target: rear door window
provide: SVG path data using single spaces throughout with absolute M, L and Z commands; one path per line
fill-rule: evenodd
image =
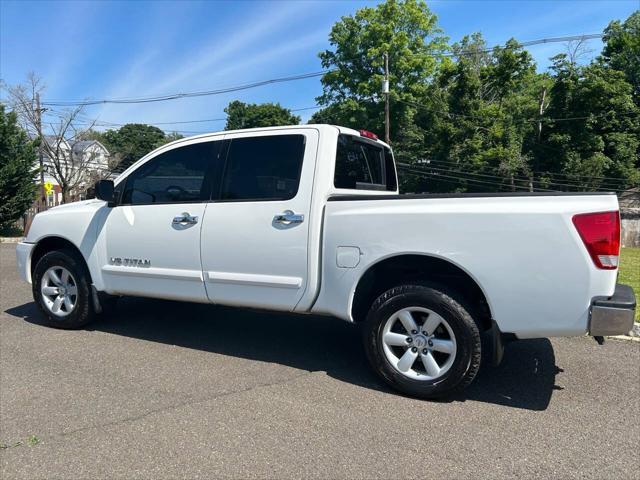
M 297 134 L 236 138 L 231 140 L 227 156 L 220 195 L 220 200 L 227 201 L 265 201 L 288 200 L 294 198 L 298 191 L 305 148 L 305 136 Z

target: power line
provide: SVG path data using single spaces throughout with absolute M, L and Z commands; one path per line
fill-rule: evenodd
M 151 123 L 141 122 L 147 125 L 157 126 L 164 125 L 189 124 L 198 123 L 202 123 L 222 121 L 226 121 L 228 117 L 222 117 L 220 118 L 205 119 L 193 120 L 169 121 L 165 122 L 159 122 Z M 104 120 L 98 120 L 98 123 L 105 124 L 102 126 L 122 126 L 127 124 L 125 123 L 111 122 Z M 292 109 L 286 109 L 292 112 L 296 112 L 322 108 L 316 104 L 315 106 Z
M 450 180 L 456 180 L 459 182 L 468 182 L 475 186 L 479 185 L 484 186 L 488 185 L 496 187 L 505 187 L 522 190 L 529 190 L 528 187 L 516 184 L 510 185 L 505 184 L 506 177 L 502 182 L 493 181 L 495 182 L 475 179 L 453 174 L 448 175 L 436 172 L 434 173 L 411 169 L 405 167 L 399 166 L 398 170 L 408 172 L 416 176 L 419 176 L 423 178 L 440 179 L 444 178 Z M 533 187 L 532 190 L 537 191 L 550 192 L 563 190 L 556 188 L 552 189 L 541 187 Z M 607 189 L 596 189 L 593 191 L 604 191 L 620 193 L 624 190 Z M 513 180 L 523 182 L 528 180 L 513 177 Z M 553 184 L 557 186 L 562 186 L 559 184 Z M 575 188 L 574 186 L 570 186 L 570 188 Z
M 92 121 L 88 116 L 83 116 L 72 122 L 75 125 L 96 126 L 110 128 L 120 127 L 134 122 L 121 123 L 99 120 Z M 144 125 L 159 126 L 164 125 L 185 124 L 202 123 L 218 121 L 226 121 L 227 117 L 222 118 L 192 120 L 185 121 L 146 123 L 143 122 Z M 199 131 L 168 129 L 172 132 L 183 134 L 192 135 L 210 133 L 210 130 Z M 316 105 L 316 106 L 291 109 L 287 109 L 291 112 L 296 112 L 321 108 L 320 106 Z M 65 117 L 64 112 L 60 112 L 53 110 L 49 110 L 48 114 L 64 119 Z
M 441 181 L 460 186 L 462 182 L 473 187 L 486 189 L 488 186 L 502 190 L 511 188 L 511 186 L 504 183 L 485 182 L 466 178 L 461 178 L 456 176 L 438 175 L 428 175 L 422 172 L 417 172 L 413 170 L 399 169 L 400 172 L 404 172 L 410 175 L 419 177 L 425 179 Z M 513 188 L 517 190 L 527 191 L 526 188 L 518 185 L 514 185 Z
M 520 120 L 520 123 L 547 122 L 556 122 L 582 120 L 594 119 L 608 115 L 626 116 L 629 115 L 636 116 L 639 114 L 635 111 L 623 112 L 613 112 L 604 112 L 587 116 L 575 117 L 564 117 L 554 118 L 544 117 Z M 470 119 L 476 121 L 482 121 L 488 119 L 462 114 L 436 109 L 429 105 L 405 100 L 395 99 L 396 102 L 403 103 L 412 106 L 425 109 L 434 113 L 438 113 L 446 116 L 450 116 Z M 518 124 L 513 119 L 509 119 L 511 124 Z
M 428 167 L 429 169 L 437 171 L 432 175 L 439 176 L 443 172 L 452 176 L 456 176 L 461 180 L 467 180 L 471 175 L 470 179 L 478 181 L 475 177 L 494 179 L 497 177 L 495 176 L 477 173 L 465 172 L 442 168 L 434 167 Z M 514 176 L 512 180 L 527 183 L 533 183 L 555 187 L 578 189 L 583 189 L 585 185 L 577 184 L 568 184 L 555 181 L 545 182 L 540 180 L 536 180 L 518 176 Z M 591 188 L 592 191 L 604 191 L 623 192 L 624 190 L 618 188 L 605 186 Z M 411 168 L 415 171 L 420 171 L 425 174 L 429 174 L 431 173 L 420 169 L 420 167 L 412 167 L 407 164 L 402 163 L 398 163 L 399 168 Z M 533 188 L 542 191 L 553 191 L 554 188 L 551 189 L 539 186 Z M 508 177 L 501 173 L 502 178 L 508 181 Z M 486 182 L 488 180 L 482 180 Z
M 524 42 L 518 42 L 517 48 L 531 46 L 541 44 L 574 41 L 582 41 L 604 37 L 602 33 L 597 33 L 595 34 L 589 34 L 568 36 L 554 37 L 528 41 Z M 474 55 L 480 53 L 490 53 L 495 49 L 506 49 L 511 47 L 504 45 L 497 45 L 497 46 L 474 50 L 464 50 L 457 52 L 443 52 L 445 51 L 438 52 L 442 55 L 452 57 L 464 55 Z
M 439 178 L 443 176 L 446 178 L 454 178 L 463 181 L 469 181 L 492 185 L 506 185 L 505 182 L 510 179 L 503 176 L 500 181 L 494 176 L 457 172 L 439 169 L 435 172 L 428 172 L 423 170 L 407 168 L 406 166 L 399 164 L 398 168 L 425 175 L 430 175 L 434 178 Z M 465 176 L 467 175 L 476 175 L 492 179 L 494 181 Z M 546 191 L 552 191 L 554 190 L 542 187 L 534 187 L 535 190 Z M 513 181 L 528 182 L 528 180 L 513 176 Z M 514 187 L 527 190 L 527 186 L 513 184 Z
M 271 84 L 294 81 L 318 77 L 337 70 L 337 68 L 332 69 L 287 76 L 238 85 L 225 88 L 202 91 L 168 94 L 155 96 L 94 100 L 51 101 L 47 102 L 42 102 L 42 105 L 49 106 L 86 106 L 102 104 L 117 104 L 148 103 L 186 98 L 215 95 L 249 89 Z M 516 48 L 535 45 L 539 44 L 601 38 L 604 34 L 586 34 L 582 35 L 565 36 L 546 38 L 519 43 Z M 432 51 L 432 55 L 451 56 L 456 56 L 468 54 L 476 54 L 479 52 L 490 52 L 497 48 L 501 49 L 511 48 L 511 46 L 505 45 L 499 45 L 489 48 L 472 51 L 463 51 L 455 53 L 440 51 Z
M 464 164 L 442 160 L 428 160 L 427 164 L 420 164 L 419 167 L 432 168 L 436 168 L 434 167 L 428 166 L 432 163 L 436 163 L 436 167 L 440 166 L 440 168 L 450 168 L 454 166 L 462 167 L 469 166 Z M 486 170 L 494 171 L 500 173 L 502 173 L 498 167 L 487 166 L 483 165 L 481 167 L 483 171 Z M 531 173 L 535 175 L 542 176 L 549 176 L 551 175 L 545 172 L 533 171 Z M 556 178 L 557 180 L 571 182 L 578 182 L 578 180 L 574 180 L 569 178 Z M 626 179 L 620 178 L 616 178 L 615 181 L 623 181 Z M 597 177 L 588 177 L 586 178 L 593 179 Z M 466 173 L 465 171 L 460 173 Z M 417 164 L 414 168 L 418 166 Z
M 466 178 L 459 176 L 455 175 L 451 175 L 436 173 L 438 174 L 417 170 L 416 170 L 402 166 L 398 166 L 399 170 L 404 170 L 416 174 L 424 176 L 424 178 L 428 178 L 429 176 L 432 178 L 439 178 L 441 177 L 450 179 L 454 179 L 460 181 L 465 181 L 480 185 L 499 186 L 505 186 L 504 181 L 500 182 L 492 181 L 481 180 L 470 178 Z M 526 189 L 526 187 L 514 185 L 515 188 Z
M 434 171 L 465 176 L 478 177 L 492 179 L 496 179 L 496 175 L 490 175 L 478 173 L 468 172 L 463 172 L 455 170 L 445 168 L 433 167 L 428 167 L 429 169 Z M 531 180 L 520 176 L 513 175 L 513 180 L 517 181 L 528 182 Z M 506 179 L 509 177 L 505 174 L 501 174 L 500 177 Z M 406 163 L 402 165 L 406 168 Z M 416 168 L 416 170 L 420 170 L 420 168 Z M 428 174 L 429 172 L 424 171 Z
M 583 189 L 586 185 L 583 183 L 571 183 L 571 180 L 560 180 L 562 181 L 553 180 L 549 181 L 537 180 L 530 178 L 519 176 L 514 176 L 514 180 L 525 182 L 530 182 L 545 185 L 578 189 Z M 432 169 L 438 171 L 463 175 L 469 175 L 487 178 L 496 178 L 496 176 L 492 175 L 470 172 L 463 172 L 449 168 L 422 165 L 418 166 L 411 166 L 407 164 L 401 164 L 404 166 L 408 166 L 415 169 L 426 168 Z M 593 187 L 593 190 L 598 191 L 622 191 L 619 186 L 605 185 L 602 184 L 597 187 Z M 486 169 L 495 171 L 500 175 L 504 177 L 506 175 L 497 168 L 487 167 Z M 624 178 L 619 180 L 624 183 Z
M 577 177 L 591 179 L 598 179 L 609 180 L 617 182 L 624 182 L 626 179 L 619 177 L 594 176 L 588 175 L 573 175 L 572 173 L 571 177 Z M 569 175 L 565 174 L 549 172 L 533 171 L 532 173 L 536 175 L 544 176 L 569 177 Z M 441 160 L 429 159 L 428 162 L 438 163 L 443 164 L 461 166 L 466 166 L 458 162 L 451 161 L 445 160 Z M 570 178 L 562 179 L 560 180 L 573 181 L 577 181 Z M 498 170 L 494 167 L 487 167 L 491 169 Z
M 266 85 L 306 79 L 321 76 L 332 70 L 322 70 L 324 71 L 314 72 L 271 79 L 219 89 L 203 91 L 172 94 L 152 97 L 95 100 L 75 101 L 56 101 L 42 102 L 42 105 L 51 106 L 88 106 L 102 104 L 119 104 L 148 103 L 171 100 L 182 98 L 187 98 L 216 95 L 244 90 Z
M 597 33 L 593 34 L 588 34 L 569 36 L 555 37 L 536 40 L 528 41 L 520 43 L 520 46 L 530 46 L 540 44 L 549 43 L 553 43 L 571 41 L 579 41 L 598 38 L 602 38 L 604 35 L 601 33 Z
M 540 177 L 551 177 L 549 181 L 537 180 L 518 176 L 514 176 L 514 180 L 522 182 L 531 182 L 544 185 L 573 188 L 575 189 L 584 188 L 584 183 L 581 183 L 579 179 L 568 178 L 566 174 L 553 173 L 549 172 L 531 172 Z M 428 167 L 426 164 L 419 165 L 403 164 L 399 163 L 399 166 L 414 168 L 428 168 L 443 173 L 462 175 L 467 176 L 460 178 L 469 179 L 468 176 L 493 179 L 496 176 L 473 172 L 463 172 L 450 168 L 453 166 L 462 167 L 466 165 L 451 161 L 430 159 Z M 612 182 L 624 182 L 626 179 L 615 177 L 600 177 L 581 175 L 573 175 L 573 177 L 583 177 L 591 180 L 596 179 L 604 180 L 599 187 L 594 187 L 595 190 L 610 191 L 623 191 L 615 186 L 606 184 Z M 224 121 L 226 118 L 208 119 L 154 123 L 148 125 L 166 125 L 207 122 L 216 121 Z M 103 121 L 80 121 L 81 124 L 104 126 L 120 126 L 125 124 Z M 174 130 L 175 132 L 183 134 L 201 134 L 208 133 L 208 131 Z M 321 108 L 316 104 L 315 106 L 290 109 L 293 112 Z M 64 112 L 49 109 L 48 114 L 60 117 L 64 117 Z M 497 172 L 500 176 L 505 174 L 497 168 L 489 166 L 483 166 L 483 170 L 489 170 Z M 437 164 L 433 167 L 431 163 Z
M 399 171 L 402 172 L 404 171 L 407 175 L 413 176 L 425 179 L 436 179 L 443 182 L 459 186 L 459 180 L 453 180 L 445 178 L 435 177 L 430 177 L 426 175 L 419 173 L 415 173 L 411 171 L 400 168 L 399 167 Z M 496 187 L 504 189 L 507 185 L 495 184 Z M 471 184 L 475 187 L 476 185 Z

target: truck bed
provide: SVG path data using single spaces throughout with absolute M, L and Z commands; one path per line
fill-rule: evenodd
M 341 316 L 346 311 L 350 312 L 355 288 L 359 278 L 378 261 L 401 255 L 427 255 L 450 262 L 473 278 L 485 295 L 493 318 L 503 332 L 511 332 L 522 338 L 580 335 L 586 333 L 588 326 L 588 312 L 593 296 L 614 294 L 617 271 L 596 269 L 572 222 L 573 215 L 583 213 L 618 210 L 617 197 L 609 193 L 513 192 L 515 193 L 468 194 L 372 195 L 340 195 L 329 198 L 325 211 L 323 245 L 323 267 L 321 292 L 313 310 Z M 350 269 L 335 269 L 338 247 L 355 246 L 361 251 L 358 266 Z

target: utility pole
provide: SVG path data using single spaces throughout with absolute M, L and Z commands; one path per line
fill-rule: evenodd
M 390 145 L 390 123 L 389 100 L 389 74 L 388 57 L 388 53 L 384 52 L 384 67 L 385 71 L 382 92 L 385 96 L 385 142 Z
M 40 180 L 40 209 L 45 210 L 47 206 L 47 204 L 44 183 L 43 154 L 42 144 L 45 140 L 42 134 L 42 121 L 41 117 L 42 111 L 40 104 L 40 95 L 37 91 L 36 96 L 36 110 L 35 114 L 36 122 L 36 127 L 40 140 L 38 148 L 39 154 Z

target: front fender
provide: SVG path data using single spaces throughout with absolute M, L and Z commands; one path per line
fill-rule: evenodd
M 92 200 L 91 201 L 79 202 L 58 207 L 40 213 L 35 216 L 30 229 L 24 243 L 34 245 L 29 254 L 29 265 L 37 246 L 47 242 L 55 243 L 55 239 L 71 245 L 80 252 L 86 263 L 94 284 L 99 291 L 102 287 L 102 275 L 97 261 L 96 242 L 97 236 L 103 225 L 109 209 L 104 202 Z

